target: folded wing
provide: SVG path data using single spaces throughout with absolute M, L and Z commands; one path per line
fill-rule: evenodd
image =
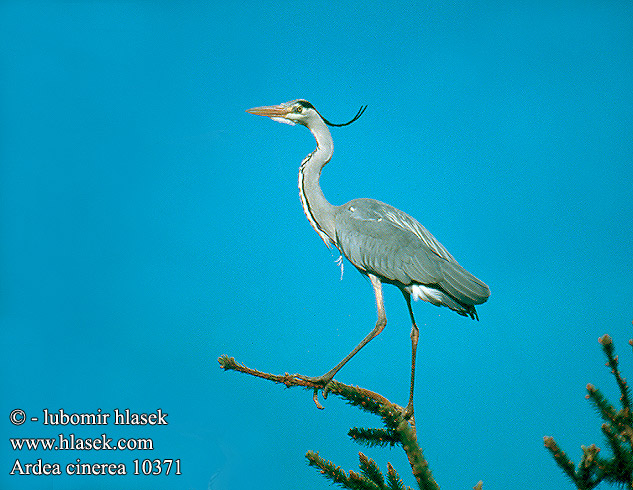
M 439 303 L 454 309 L 448 301 L 441 301 L 444 292 L 466 308 L 485 302 L 490 294 L 488 286 L 464 269 L 440 243 L 415 219 L 403 212 L 386 204 L 370 199 L 357 199 L 340 207 L 336 215 L 336 232 L 337 246 L 346 257 L 362 272 L 373 274 L 388 282 L 397 283 L 402 287 L 422 285 L 437 291 L 435 295 Z M 435 304 L 436 301 L 420 297 Z

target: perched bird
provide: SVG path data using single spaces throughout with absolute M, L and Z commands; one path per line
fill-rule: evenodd
M 411 297 L 425 301 L 437 306 L 445 306 L 463 316 L 478 319 L 475 306 L 484 303 L 491 294 L 488 286 L 464 269 L 438 241 L 416 220 L 407 214 L 385 203 L 371 199 L 355 199 L 339 206 L 332 205 L 325 198 L 319 183 L 322 168 L 329 162 L 333 154 L 333 142 L 328 126 L 346 126 L 359 118 L 367 107 L 362 107 L 350 122 L 335 125 L 323 117 L 309 101 L 299 99 L 277 105 L 247 109 L 248 113 L 269 117 L 274 120 L 292 125 L 300 124 L 308 128 L 316 140 L 317 148 L 303 159 L 299 171 L 299 191 L 303 209 L 311 225 L 327 246 L 334 245 L 372 284 L 376 301 L 378 318 L 375 327 L 340 363 L 320 377 L 304 378 L 327 389 L 327 385 L 338 371 L 363 347 L 383 330 L 387 321 L 383 302 L 382 283 L 391 284 L 398 287 L 404 296 L 412 323 L 411 335 L 412 351 L 410 394 L 406 412 L 409 416 L 413 414 L 413 395 L 416 353 L 419 333 L 411 306 Z

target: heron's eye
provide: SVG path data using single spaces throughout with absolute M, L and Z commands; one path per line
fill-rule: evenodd
M 299 113 L 301 113 L 303 109 L 303 107 L 299 105 L 295 107 L 294 112 Z

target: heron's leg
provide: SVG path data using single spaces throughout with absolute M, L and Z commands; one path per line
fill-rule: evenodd
M 383 330 L 387 322 L 384 305 L 382 290 L 382 284 L 379 278 L 371 274 L 367 274 L 370 280 L 374 290 L 376 301 L 378 318 L 375 326 L 371 332 L 341 361 L 333 368 L 322 376 L 316 378 L 301 376 L 301 378 L 312 382 L 324 385 L 324 395 L 327 396 L 327 384 L 332 380 L 335 375 L 352 357 Z
M 419 330 L 416 324 L 411 304 L 411 296 L 408 292 L 403 290 L 403 294 L 405 298 L 412 323 L 411 335 L 412 349 L 411 372 L 410 390 L 409 401 L 406 410 L 407 417 L 412 418 L 414 413 L 413 397 L 414 389 L 415 371 L 417 347 L 419 335 Z

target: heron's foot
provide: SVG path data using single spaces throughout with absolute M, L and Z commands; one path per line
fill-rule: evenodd
M 327 374 L 322 376 L 314 377 L 306 376 L 298 374 L 294 376 L 299 379 L 319 386 L 314 388 L 314 398 L 315 403 L 319 409 L 323 409 L 323 408 L 318 401 L 317 394 L 318 396 L 318 390 L 321 389 L 323 394 L 323 398 L 326 399 L 331 388 L 331 384 L 333 377 L 332 375 L 328 376 Z
M 305 376 L 297 374 L 296 377 L 301 380 L 314 384 L 319 385 L 318 389 L 319 388 L 323 390 L 323 395 L 326 399 L 330 388 L 331 388 L 331 384 L 333 377 L 332 375 L 324 375 L 316 377 Z

